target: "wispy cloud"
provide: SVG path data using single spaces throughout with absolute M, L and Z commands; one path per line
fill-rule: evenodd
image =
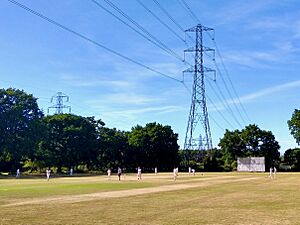
M 277 62 L 280 59 L 279 54 L 281 53 L 274 51 L 276 52 L 270 51 L 245 51 L 239 50 L 241 51 L 234 51 L 228 52 L 225 54 L 224 61 L 228 63 L 232 63 L 237 64 L 241 66 L 244 66 L 254 68 L 268 68 L 271 66 L 265 63 Z
M 243 103 L 251 101 L 267 96 L 269 96 L 276 93 L 285 91 L 291 89 L 300 87 L 300 80 L 296 80 L 298 81 L 295 81 L 267 88 L 253 93 L 240 97 L 238 101 L 238 99 L 231 100 L 233 101 L 228 101 L 228 103 L 233 104 L 241 102 Z
M 300 49 L 294 46 L 293 42 L 288 40 L 286 41 L 274 41 L 269 49 L 263 50 L 264 49 L 258 50 L 243 50 L 229 51 L 222 54 L 224 59 L 224 63 L 229 63 L 251 68 L 272 69 L 276 68 L 277 64 L 273 63 L 280 63 L 282 67 L 282 63 L 287 64 L 293 64 L 299 62 L 293 59 L 298 56 Z
M 252 19 L 247 28 L 251 30 L 256 30 L 256 32 L 259 32 L 261 38 L 264 38 L 266 34 L 267 35 L 272 35 L 273 39 L 277 37 L 279 38 L 283 37 L 283 35 L 277 35 L 279 30 L 284 36 L 285 38 L 292 39 L 299 39 L 300 37 L 300 22 L 299 11 L 295 13 L 292 13 L 286 14 L 280 17 L 276 16 L 265 16 Z M 276 32 L 277 36 L 273 36 Z
M 140 105 L 148 103 L 152 103 L 156 102 L 156 103 L 161 101 L 161 98 L 157 98 L 149 96 L 141 95 L 142 94 L 126 93 L 122 93 L 118 92 L 120 93 L 106 94 L 108 95 L 102 95 L 101 98 L 88 101 L 88 104 L 93 105 Z
M 109 112 L 111 113 L 118 116 L 123 115 L 130 117 L 135 116 L 140 114 L 149 113 L 160 113 L 160 114 L 179 111 L 186 110 L 181 107 L 175 106 L 160 106 L 158 107 L 149 107 L 136 109 L 132 109 L 119 111 Z
M 134 121 L 140 118 L 141 117 L 149 117 L 149 114 L 152 118 L 154 114 L 160 115 L 158 114 L 164 114 L 174 112 L 178 112 L 183 111 L 186 109 L 185 108 L 177 106 L 171 105 L 167 106 L 156 106 L 148 107 L 140 108 L 142 107 L 137 108 L 127 109 L 107 108 L 103 108 L 102 106 L 96 107 L 98 106 L 94 106 L 94 111 L 99 111 L 99 114 L 106 120 L 112 121 L 117 120 L 121 120 L 129 122 Z
M 222 10 L 215 14 L 218 16 L 215 16 L 218 22 L 218 24 L 223 24 L 232 23 L 236 21 L 240 21 L 244 19 L 247 19 L 254 14 L 259 12 L 265 9 L 270 6 L 270 4 L 274 1 L 268 0 L 264 0 L 266 1 L 259 1 L 255 2 L 255 4 L 251 1 L 234 1 L 230 4 L 225 4 L 225 6 Z
M 100 77 L 104 77 L 103 76 L 99 76 L 100 78 L 88 78 L 83 75 L 82 76 L 78 76 L 65 74 L 61 76 L 61 80 L 65 81 L 68 85 L 78 87 L 101 87 L 106 86 L 104 87 L 121 88 L 133 88 L 135 84 L 126 80 L 114 80 L 104 79 Z
M 286 91 L 291 89 L 298 88 L 300 87 L 300 80 L 299 80 L 291 82 L 280 85 L 278 85 L 271 87 L 270 87 L 245 95 L 238 98 L 231 99 L 226 101 L 226 103 L 222 102 L 210 103 L 209 102 L 208 107 L 211 112 L 227 110 L 230 105 L 237 104 L 242 104 L 252 102 L 267 96 L 270 96 L 274 94 Z

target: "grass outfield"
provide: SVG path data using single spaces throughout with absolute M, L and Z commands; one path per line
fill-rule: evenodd
M 172 181 L 172 175 L 167 173 L 156 176 L 149 174 L 143 175 L 143 180 L 137 182 L 136 175 L 127 175 L 120 183 L 114 175 L 109 181 L 105 176 L 52 178 L 48 183 L 45 179 L 0 179 L 0 224 L 129 224 L 244 224 L 300 224 L 300 173 L 278 173 L 276 179 L 268 179 L 268 174 L 244 173 L 212 173 L 198 174 L 194 177 L 187 174 L 180 173 L 177 182 Z

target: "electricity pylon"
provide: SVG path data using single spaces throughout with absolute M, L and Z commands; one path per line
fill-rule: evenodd
M 215 72 L 216 71 L 204 66 L 204 53 L 211 50 L 214 54 L 214 49 L 208 48 L 203 45 L 203 36 L 204 32 L 209 32 L 214 30 L 211 28 L 205 27 L 200 24 L 187 30 L 185 32 L 195 32 L 195 47 L 190 48 L 184 51 L 194 53 L 194 65 L 190 68 L 184 71 L 185 72 L 193 73 L 193 80 L 192 99 L 189 116 L 185 139 L 184 146 L 184 150 L 207 150 L 213 148 L 210 127 L 209 122 L 206 102 L 205 87 L 205 73 L 213 72 L 215 76 Z
M 56 99 L 56 104 L 52 105 L 53 106 L 48 107 L 48 112 L 49 114 L 49 109 L 53 108 L 56 109 L 55 115 L 56 114 L 61 114 L 65 113 L 63 111 L 64 108 L 68 108 L 69 110 L 69 114 L 71 111 L 71 106 L 64 105 L 64 99 L 66 99 L 66 102 L 69 102 L 69 96 L 66 95 L 61 92 L 58 92 L 57 94 L 51 97 L 51 102 L 52 104 L 55 97 Z

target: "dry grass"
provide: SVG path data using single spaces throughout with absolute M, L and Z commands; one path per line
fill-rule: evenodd
M 11 180 L 0 180 L 0 205 L 1 215 L 0 224 L 299 224 L 300 194 L 299 190 L 300 180 L 300 174 L 296 173 L 286 174 L 279 174 L 276 180 L 269 180 L 266 174 L 213 173 L 192 177 L 182 173 L 176 182 L 172 181 L 170 174 L 164 174 L 159 176 L 147 175 L 139 183 L 134 175 L 127 175 L 125 180 L 119 182 L 114 179 L 108 182 L 106 177 L 69 178 L 53 179 L 48 183 L 44 180 L 37 179 Z

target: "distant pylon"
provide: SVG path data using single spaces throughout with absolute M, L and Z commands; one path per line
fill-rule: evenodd
M 64 114 L 63 109 L 68 108 L 69 110 L 69 114 L 71 111 L 71 106 L 64 105 L 64 99 L 66 99 L 66 102 L 69 102 L 69 96 L 66 95 L 61 92 L 58 92 L 57 94 L 51 97 L 51 102 L 52 104 L 55 97 L 56 99 L 56 103 L 53 105 L 49 107 L 48 108 L 48 115 L 49 113 L 49 109 L 54 109 L 52 108 L 56 109 L 55 115 L 56 114 Z
M 186 30 L 186 32 L 195 32 L 195 47 L 185 50 L 185 52 L 194 52 L 194 66 L 184 71 L 185 72 L 193 73 L 193 82 L 192 99 L 189 116 L 185 139 L 184 146 L 184 150 L 207 150 L 213 148 L 210 127 L 209 122 L 206 102 L 205 87 L 205 74 L 209 72 L 213 72 L 215 77 L 215 70 L 213 70 L 204 66 L 204 53 L 211 50 L 214 54 L 214 49 L 204 47 L 203 42 L 203 33 L 206 32 L 213 31 L 213 29 L 205 27 L 200 24 L 190 29 Z

